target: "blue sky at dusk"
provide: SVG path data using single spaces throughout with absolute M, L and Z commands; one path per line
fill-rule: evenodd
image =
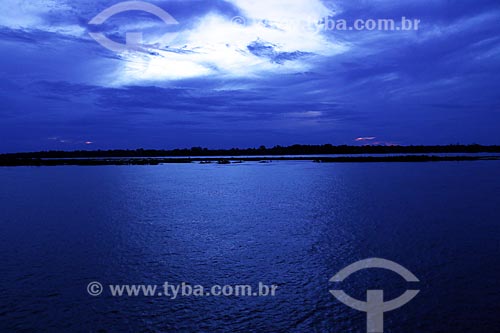
M 3 0 L 0 26 L 0 152 L 123 148 L 178 148 L 196 146 L 219 148 L 306 144 L 438 144 L 465 143 L 500 144 L 500 2 L 496 0 L 457 1 L 451 0 L 362 0 L 358 1 L 284 0 L 148 1 L 169 13 L 180 24 L 168 25 L 152 15 L 135 11 L 118 14 L 99 27 L 88 25 L 91 19 L 119 1 L 96 0 L 82 1 L 48 0 L 41 1 Z M 421 20 L 419 31 L 341 31 L 327 28 L 326 22 L 345 20 L 350 23 L 358 19 L 393 19 L 399 22 L 402 17 Z M 136 51 L 112 52 L 99 44 L 88 34 L 97 28 L 114 41 L 123 43 L 127 32 L 143 32 L 143 48 Z

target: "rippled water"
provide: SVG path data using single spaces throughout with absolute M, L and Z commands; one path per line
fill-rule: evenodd
M 366 315 L 339 303 L 328 293 L 334 286 L 327 281 L 340 269 L 360 259 L 379 257 L 396 261 L 409 269 L 422 281 L 416 285 L 422 291 L 412 302 L 385 316 L 386 332 L 499 332 L 500 220 L 500 161 L 458 163 L 316 164 L 306 162 L 250 163 L 235 165 L 169 165 L 154 167 L 113 167 L 0 168 L 0 332 L 45 332 L 366 332 Z M 188 282 L 194 285 L 256 284 L 260 282 L 279 285 L 276 297 L 214 297 L 169 299 L 164 297 L 91 297 L 85 289 L 90 281 L 99 281 L 103 284 L 155 284 Z M 387 298 L 397 297 L 411 286 L 393 273 L 371 269 L 353 275 L 340 286 L 355 298 L 366 299 L 366 289 L 384 289 Z

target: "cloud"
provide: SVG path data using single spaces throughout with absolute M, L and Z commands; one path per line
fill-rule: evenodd
M 167 142 L 173 146 L 198 145 L 202 142 L 218 147 L 231 140 L 231 145 L 306 143 L 351 143 L 361 133 L 384 133 L 384 139 L 401 143 L 495 143 L 499 141 L 500 98 L 498 94 L 500 63 L 500 3 L 496 0 L 483 0 L 464 2 L 441 0 L 411 0 L 402 2 L 381 0 L 355 2 L 346 0 L 250 1 L 151 1 L 169 12 L 181 23 L 177 27 L 168 27 L 153 17 L 134 12 L 117 15 L 101 28 L 113 41 L 124 42 L 125 32 L 143 31 L 146 43 L 146 51 L 117 54 L 106 50 L 88 36 L 90 19 L 117 1 L 103 0 L 42 2 L 5 0 L 8 5 L 0 20 L 0 115 L 0 150 L 9 147 L 45 148 L 40 142 L 58 143 L 45 138 L 56 136 L 72 142 L 92 141 L 97 149 L 102 144 L 113 146 L 162 146 Z M 402 32 L 365 31 L 348 32 L 304 30 L 303 21 L 312 23 L 329 15 L 351 21 L 358 18 L 399 18 L 403 16 L 422 20 L 420 31 Z M 177 32 L 177 38 L 167 43 L 159 39 L 166 32 Z M 236 16 L 243 18 L 245 24 L 236 24 L 231 19 Z M 367 137 L 361 143 L 377 143 Z
M 230 0 L 230 2 L 240 9 L 248 18 L 260 20 L 265 20 L 279 24 L 285 24 L 291 21 L 301 19 L 320 19 L 329 16 L 334 12 L 333 8 L 328 8 L 322 1 L 316 0 L 277 0 L 265 1 L 239 0 Z
M 54 0 L 43 1 L 43 3 L 24 0 L 2 0 L 2 14 L 0 17 L 0 25 L 11 28 L 33 28 L 45 24 L 44 16 L 52 12 L 68 9 L 68 7 L 63 4 L 61 4 Z
M 360 138 L 356 138 L 355 141 L 358 142 L 372 141 L 376 139 L 376 137 L 358 137 Z
M 231 16 L 215 12 L 209 12 L 197 18 L 193 24 L 178 32 L 175 40 L 163 45 L 160 40 L 149 40 L 149 53 L 139 55 L 126 53 L 122 55 L 125 60 L 123 70 L 117 84 L 129 84 L 133 82 L 146 82 L 207 76 L 238 77 L 257 77 L 266 73 L 294 73 L 307 71 L 313 68 L 305 56 L 330 56 L 347 51 L 347 46 L 326 37 L 322 32 L 306 29 L 299 24 L 299 20 L 308 20 L 315 23 L 332 12 L 319 1 L 297 0 L 286 3 L 280 0 L 269 0 L 264 4 L 254 1 L 230 1 L 242 13 L 241 22 L 235 22 Z M 177 68 L 185 69 L 179 72 Z

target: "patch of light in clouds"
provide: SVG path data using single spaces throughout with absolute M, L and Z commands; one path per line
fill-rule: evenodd
M 237 10 L 245 21 L 243 25 L 235 23 L 231 14 L 214 11 L 194 15 L 179 26 L 181 30 L 176 32 L 176 39 L 163 41 L 159 32 L 165 29 L 164 23 L 159 20 L 144 20 L 143 16 L 132 13 L 127 20 L 121 20 L 120 24 L 110 25 L 105 33 L 109 36 L 125 36 L 126 32 L 143 31 L 147 52 L 124 52 L 120 54 L 114 70 L 107 70 L 95 76 L 95 82 L 105 85 L 117 86 L 210 76 L 234 78 L 254 78 L 271 74 L 284 74 L 305 72 L 313 69 L 316 57 L 326 57 L 346 52 L 350 46 L 334 40 L 323 32 L 308 28 L 304 23 L 316 24 L 326 17 L 334 14 L 334 7 L 327 7 L 321 0 L 273 0 L 261 1 L 239 0 L 228 0 Z M 63 0 L 47 0 L 42 3 L 25 0 L 3 0 L 4 13 L 0 18 L 0 26 L 29 31 L 38 30 L 71 37 L 81 41 L 91 40 L 86 26 L 79 24 L 78 18 L 70 14 L 83 11 L 88 15 L 96 15 L 110 6 L 110 2 L 97 2 L 92 5 L 67 2 Z M 165 11 L 169 11 L 169 2 L 151 1 Z M 51 21 L 50 17 L 57 17 L 59 20 Z M 170 13 L 175 17 L 175 12 Z
M 238 77 L 253 77 L 268 73 L 295 73 L 311 70 L 311 58 L 317 56 L 329 56 L 345 52 L 349 47 L 334 41 L 320 32 L 302 27 L 301 22 L 318 22 L 323 18 L 334 13 L 317 0 L 303 0 L 285 1 L 281 0 L 253 1 L 233 0 L 232 2 L 244 15 L 245 24 L 237 24 L 229 17 L 214 13 L 209 13 L 199 18 L 193 26 L 179 33 L 176 39 L 168 44 L 158 44 L 158 41 L 148 41 L 150 45 L 155 45 L 154 54 L 144 54 L 139 57 L 135 54 L 128 53 L 121 55 L 126 59 L 122 73 L 116 84 L 128 84 L 143 81 L 157 81 L 215 75 Z M 265 51 L 262 55 L 248 49 L 252 44 Z M 281 61 L 275 61 L 274 57 L 280 57 Z
M 328 8 L 320 0 L 276 0 L 264 1 L 242 0 L 231 0 L 230 2 L 232 3 L 242 10 L 245 15 L 249 18 L 261 20 L 267 20 L 279 23 L 285 21 L 291 21 L 311 19 L 321 19 L 333 14 L 333 8 Z

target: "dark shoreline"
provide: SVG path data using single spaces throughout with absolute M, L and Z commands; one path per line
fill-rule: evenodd
M 275 161 L 306 161 L 318 163 L 397 163 L 449 162 L 474 161 L 500 160 L 500 156 L 443 156 L 421 155 L 405 155 L 400 156 L 383 156 L 379 157 L 371 156 L 345 157 L 268 157 L 264 158 L 260 157 L 249 157 L 205 158 L 115 158 L 104 158 L 100 159 L 84 158 L 53 159 L 0 157 L 0 167 L 32 166 L 36 167 L 47 166 L 105 166 L 148 165 L 152 166 L 166 164 L 188 164 L 192 163 L 209 164 L 219 164 L 223 165 L 232 164 L 237 164 L 245 162 L 252 162 L 269 163 Z
M 196 147 L 185 149 L 161 150 L 144 149 L 126 150 L 97 150 L 91 151 L 87 150 L 71 151 L 47 151 L 20 153 L 0 154 L 0 161 L 4 159 L 65 159 L 88 158 L 162 158 L 166 157 L 177 158 L 204 157 L 218 157 L 223 158 L 227 157 L 290 156 L 348 155 L 395 155 L 416 154 L 421 155 L 444 154 L 460 154 L 464 153 L 471 154 L 480 153 L 495 154 L 500 153 L 500 146 L 469 145 L 421 146 L 350 146 L 344 145 L 336 146 L 329 144 L 323 145 L 295 145 L 286 147 L 280 146 L 269 148 L 263 146 L 256 148 L 211 149 Z

